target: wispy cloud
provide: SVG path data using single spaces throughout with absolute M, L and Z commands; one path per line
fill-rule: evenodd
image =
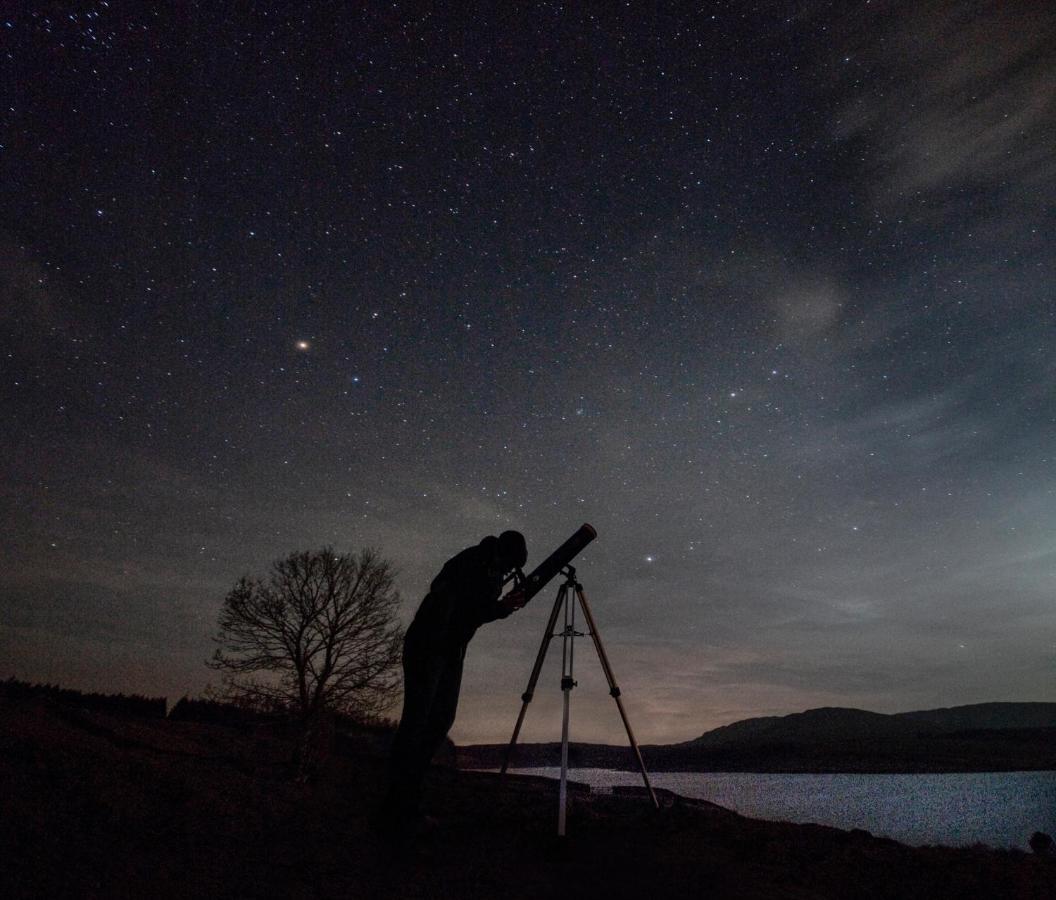
M 961 458 L 976 448 L 986 446 L 991 430 L 989 423 L 971 415 L 968 389 L 963 385 L 954 385 L 942 391 L 914 397 L 899 398 L 874 403 L 862 411 L 824 426 L 817 426 L 808 434 L 797 435 L 797 444 L 790 451 L 797 462 L 809 465 L 825 465 L 844 464 L 865 458 L 877 459 L 904 472 L 922 471 L 947 458 Z
M 835 278 L 827 276 L 801 276 L 772 287 L 771 301 L 775 314 L 776 336 L 783 344 L 814 340 L 830 330 L 837 322 L 847 300 L 844 290 Z
M 859 9 L 846 21 L 848 36 L 840 45 L 843 99 L 834 117 L 833 130 L 838 137 L 859 142 L 873 171 L 876 200 L 902 204 L 922 195 L 976 188 L 1006 190 L 1014 182 L 1018 196 L 1051 181 L 1056 174 L 1056 145 L 1051 138 L 1056 120 L 1056 9 L 1050 3 L 909 3 L 898 1 L 874 5 L 873 28 L 863 28 Z
M 20 357 L 34 357 L 50 347 L 62 350 L 85 344 L 89 333 L 73 310 L 74 305 L 69 287 L 61 273 L 49 268 L 38 257 L 14 241 L 0 234 L 0 333 L 6 333 L 5 339 L 8 349 Z

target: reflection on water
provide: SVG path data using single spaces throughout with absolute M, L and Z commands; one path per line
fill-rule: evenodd
M 1056 835 L 1056 771 L 1045 772 L 906 774 L 651 773 L 652 784 L 688 797 L 705 799 L 751 817 L 830 825 L 845 829 L 860 828 L 910 844 L 972 845 L 980 842 L 996 847 L 1025 848 L 1034 830 Z M 615 785 L 641 784 L 641 776 L 636 772 L 595 769 L 571 769 L 569 777 L 603 791 Z M 559 778 L 558 767 L 510 770 Z

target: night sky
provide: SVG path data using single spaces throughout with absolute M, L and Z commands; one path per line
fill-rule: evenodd
M 739 718 L 835 704 L 890 712 L 993 700 L 1056 701 L 1056 10 L 1050 2 L 924 3 L 466 4 L 148 3 L 9 3 L 0 19 L 0 676 L 177 697 L 217 681 L 206 665 L 221 600 L 235 580 L 296 549 L 376 547 L 399 567 L 406 622 L 445 559 L 491 532 L 523 530 L 533 565 L 586 521 L 600 534 L 577 562 L 639 740 L 682 740 Z M 455 740 L 506 740 L 553 600 L 550 588 L 517 615 L 484 627 L 470 645 Z M 623 730 L 588 641 L 579 644 L 572 738 L 621 741 Z M 560 737 L 557 653 L 552 654 L 522 735 L 530 741 Z

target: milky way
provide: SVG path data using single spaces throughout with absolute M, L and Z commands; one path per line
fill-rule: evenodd
M 237 578 L 296 548 L 375 546 L 398 565 L 406 620 L 444 559 L 489 533 L 520 528 L 536 562 L 586 520 L 600 533 L 578 564 L 640 739 L 681 740 L 734 719 L 830 704 L 893 711 L 993 700 L 1056 700 L 1056 250 L 1056 12 L 1046 3 L 696 4 L 504 5 L 467 12 L 430 5 L 178 4 L 32 3 L 0 23 L 0 260 L 2 547 L 0 568 L 0 675 L 170 696 L 202 690 L 220 599 Z M 551 602 L 546 593 L 512 618 L 484 627 L 470 647 L 455 740 L 502 740 L 509 732 Z M 581 645 L 572 736 L 617 741 L 622 728 L 588 644 Z M 557 737 L 557 667 L 542 679 L 523 737 Z

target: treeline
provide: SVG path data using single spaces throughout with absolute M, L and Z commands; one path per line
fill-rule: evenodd
M 175 721 L 184 721 L 201 723 L 239 726 L 274 720 L 277 714 L 219 701 L 206 699 L 195 699 L 183 696 L 173 707 L 169 714 L 169 718 Z
M 137 695 L 95 693 L 62 687 L 58 685 L 29 683 L 12 677 L 0 683 L 0 697 L 16 700 L 43 699 L 69 707 L 150 718 L 170 718 L 174 720 L 221 724 L 243 725 L 275 718 L 273 714 L 213 700 L 182 698 L 168 711 L 168 698 Z
M 66 706 L 147 718 L 165 718 L 167 713 L 167 697 L 147 697 L 142 695 L 112 694 L 79 691 L 50 684 L 35 684 L 12 678 L 0 682 L 0 696 L 12 699 L 46 699 Z
M 86 692 L 50 684 L 35 684 L 12 678 L 0 682 L 0 697 L 16 700 L 43 699 L 69 707 L 147 718 L 168 718 L 174 721 L 193 722 L 241 727 L 268 722 L 280 722 L 290 720 L 289 712 L 281 709 L 269 710 L 213 699 L 182 697 L 168 710 L 168 698 L 133 695 Z M 357 717 L 336 713 L 329 716 L 335 730 L 362 734 L 387 735 L 397 726 L 394 721 L 380 717 Z
M 268 710 L 211 699 L 193 698 L 184 696 L 175 704 L 169 713 L 171 720 L 235 726 L 290 719 L 291 713 L 288 709 L 278 708 Z M 331 713 L 327 716 L 336 729 L 381 734 L 390 732 L 396 728 L 396 721 L 381 717 L 358 717 L 340 713 Z

